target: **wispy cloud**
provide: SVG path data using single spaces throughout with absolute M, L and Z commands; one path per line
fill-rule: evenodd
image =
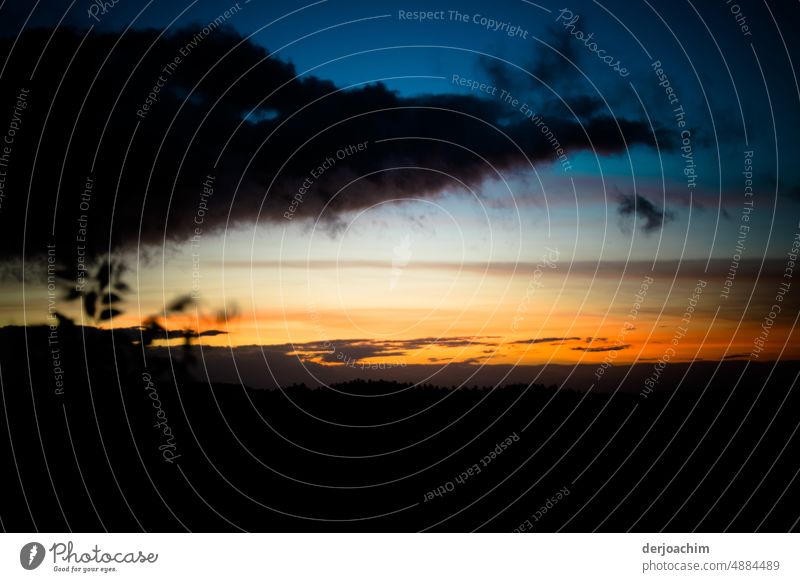
M 499 346 L 499 338 L 495 336 L 462 336 L 445 338 L 428 337 L 403 340 L 346 339 L 265 346 L 272 351 L 280 351 L 286 354 L 323 363 L 331 363 L 357 362 L 373 358 L 406 358 L 411 352 L 434 347 L 443 348 L 460 348 L 474 346 Z
M 549 343 L 558 342 L 562 343 L 572 341 L 579 341 L 584 338 L 578 337 L 547 337 L 543 338 L 538 338 L 511 342 L 507 345 L 530 344 Z
M 624 345 L 606 346 L 600 346 L 578 347 L 574 347 L 570 349 L 577 351 L 592 352 L 602 352 L 619 351 L 627 349 L 632 346 L 629 344 L 622 344 Z

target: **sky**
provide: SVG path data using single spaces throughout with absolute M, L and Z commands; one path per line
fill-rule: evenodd
M 5 274 L 0 291 L 0 322 L 10 326 L 48 322 L 47 245 L 53 245 L 58 262 L 73 272 L 84 249 L 90 274 L 110 256 L 127 266 L 121 312 L 109 320 L 93 321 L 77 303 L 59 299 L 58 310 L 88 325 L 133 329 L 155 313 L 169 330 L 194 329 L 205 346 L 263 346 L 290 359 L 321 366 L 372 365 L 394 366 L 608 364 L 797 358 L 791 334 L 798 314 L 793 262 L 800 232 L 800 170 L 797 166 L 800 91 L 794 69 L 797 42 L 786 23 L 799 14 L 789 3 L 744 2 L 573 2 L 569 5 L 523 1 L 432 3 L 158 1 L 144 6 L 122 1 L 104 11 L 92 2 L 4 3 L 0 9 L 4 93 L 0 114 L 12 120 L 20 89 L 30 88 L 0 208 Z M 197 299 L 188 309 L 165 316 L 164 305 L 186 293 Z M 78 240 L 78 225 L 85 223 L 89 240 Z M 409 15 L 429 12 L 424 22 Z

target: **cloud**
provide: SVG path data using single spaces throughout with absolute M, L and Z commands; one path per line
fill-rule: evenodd
M 628 195 L 620 193 L 618 199 L 618 206 L 617 211 L 620 217 L 636 216 L 644 221 L 641 225 L 642 230 L 648 234 L 657 230 L 675 218 L 672 212 L 658 209 L 651 201 L 637 194 Z
M 211 337 L 221 335 L 227 335 L 228 332 L 219 330 L 206 330 L 196 335 L 196 337 Z
M 547 337 L 545 338 L 540 338 L 510 342 L 509 345 L 522 344 L 532 344 L 545 343 L 556 342 L 579 341 L 583 338 L 579 337 Z
M 577 351 L 594 352 L 601 352 L 618 351 L 630 348 L 632 346 L 629 344 L 625 344 L 621 345 L 609 346 L 587 347 L 575 347 L 570 349 Z
M 546 118 L 572 116 L 585 120 L 608 111 L 608 105 L 601 97 L 595 96 L 596 88 L 586 80 L 581 71 L 586 69 L 587 63 L 582 63 L 584 53 L 577 50 L 578 46 L 571 37 L 554 25 L 548 29 L 543 42 L 534 44 L 535 49 L 528 59 L 519 65 L 523 70 L 510 65 L 503 60 L 486 56 L 479 57 L 478 62 L 479 67 L 493 85 L 510 93 L 514 97 L 529 104 L 536 104 L 534 108 Z M 511 115 L 519 113 L 509 109 Z M 590 66 L 597 64 L 589 61 Z M 509 55 L 509 59 L 517 61 Z
M 26 30 L 16 39 L 0 37 L 0 53 L 8 55 L 0 111 L 13 111 L 20 88 L 30 91 L 15 145 L 6 188 L 21 194 L 6 197 L 0 219 L 0 259 L 21 257 L 23 244 L 29 254 L 43 254 L 47 244 L 55 244 L 60 263 L 75 264 L 79 251 L 90 256 L 125 247 L 187 241 L 200 228 L 204 234 L 242 224 L 287 224 L 287 211 L 295 222 L 318 217 L 330 228 L 342 223 L 343 215 L 397 197 L 436 197 L 456 178 L 476 187 L 494 171 L 470 149 L 501 171 L 525 169 L 530 162 L 555 161 L 553 149 L 547 138 L 520 114 L 507 123 L 508 109 L 498 102 L 471 95 L 400 96 L 380 83 L 344 90 L 332 82 L 309 75 L 298 77 L 293 65 L 271 57 L 266 49 L 228 29 L 219 29 L 195 42 L 196 28 L 186 28 L 159 38 L 155 30 L 128 30 L 124 35 L 94 31 L 86 37 L 74 29 Z M 547 119 L 548 125 L 565 150 L 592 150 L 603 156 L 634 145 L 655 146 L 655 137 L 645 121 L 596 115 L 585 121 L 565 114 Z M 192 42 L 196 43 L 171 72 L 164 70 Z M 671 147 L 673 140 L 661 129 L 656 130 L 659 143 Z M 340 154 L 360 142 L 365 148 Z
M 303 359 L 328 364 L 343 363 L 352 363 L 373 358 L 403 358 L 411 351 L 429 348 L 435 346 L 447 348 L 452 348 L 472 346 L 495 346 L 499 344 L 494 336 L 475 337 L 465 336 L 461 337 L 439 338 L 432 337 L 403 340 L 342 339 L 294 344 L 271 345 L 267 346 L 270 350 L 280 352 Z
M 467 366 L 477 365 L 482 363 L 479 359 L 475 358 L 469 358 L 462 361 L 456 363 L 456 364 L 463 365 L 469 365 Z

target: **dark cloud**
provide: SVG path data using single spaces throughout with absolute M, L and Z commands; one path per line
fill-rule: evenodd
M 196 42 L 197 29 L 186 29 L 161 37 L 153 30 L 130 30 L 124 34 L 91 32 L 86 36 L 72 29 L 26 30 L 18 39 L 0 38 L 0 53 L 9 56 L 4 76 L 0 112 L 9 119 L 21 89 L 29 91 L 7 178 L 0 230 L 2 259 L 43 252 L 46 244 L 55 242 L 59 261 L 73 264 L 79 244 L 89 256 L 120 247 L 189 240 L 201 217 L 203 235 L 229 226 L 254 222 L 281 223 L 300 187 L 322 163 L 347 146 L 367 141 L 366 150 L 336 162 L 304 192 L 293 219 L 314 218 L 326 207 L 322 222 L 334 226 L 346 213 L 395 197 L 432 197 L 453 184 L 447 173 L 473 186 L 491 174 L 491 169 L 465 148 L 474 150 L 501 171 L 523 168 L 531 161 L 554 161 L 552 145 L 523 115 L 502 126 L 508 137 L 493 129 L 509 112 L 499 102 L 463 95 L 400 96 L 379 84 L 341 92 L 332 82 L 309 76 L 297 78 L 294 66 L 270 57 L 266 49 L 222 28 Z M 638 144 L 653 147 L 656 141 L 646 122 L 596 115 L 584 122 L 565 115 L 547 119 L 551 131 L 567 151 L 592 149 L 602 155 Z M 163 71 L 192 41 L 196 44 L 171 73 Z M 145 115 L 143 105 L 161 76 L 162 85 Z M 213 194 L 203 197 L 203 183 L 213 175 Z M 668 135 L 658 129 L 658 143 L 671 145 Z M 420 167 L 426 170 L 389 170 L 394 167 Z M 359 177 L 337 196 L 339 188 Z
M 403 358 L 411 351 L 427 348 L 434 346 L 451 348 L 479 345 L 494 346 L 499 345 L 492 336 L 482 337 L 420 338 L 405 340 L 338 339 L 333 340 L 295 344 L 272 345 L 267 347 L 271 350 L 322 363 L 350 363 L 377 357 L 388 358 Z M 441 361 L 435 358 L 429 361 Z
M 625 344 L 621 345 L 609 346 L 585 347 L 575 347 L 570 349 L 577 351 L 594 352 L 599 352 L 618 351 L 626 349 L 632 346 L 629 344 Z
M 405 352 L 388 349 L 380 344 L 344 342 L 331 342 L 330 347 L 310 346 L 300 346 L 289 354 L 298 356 L 304 359 L 311 359 L 324 363 L 338 363 L 355 362 L 376 357 L 403 357 Z
M 196 335 L 196 337 L 212 337 L 220 335 L 227 335 L 228 332 L 219 330 L 206 330 Z
M 534 55 L 529 66 L 533 75 L 547 85 L 563 91 L 580 78 L 578 45 L 573 40 L 570 35 L 564 34 L 555 27 L 551 27 L 548 32 L 546 41 L 552 48 L 544 47 Z
M 570 63 L 578 64 L 580 55 L 576 50 L 576 46 L 569 35 L 561 34 L 555 27 L 551 27 L 545 36 L 544 44 L 536 43 L 534 51 L 527 60 L 512 61 L 515 67 L 504 60 L 487 56 L 480 56 L 478 63 L 485 74 L 489 76 L 493 84 L 512 93 L 519 92 L 520 94 L 541 91 L 545 84 L 556 90 L 562 90 L 571 85 L 580 77 L 579 70 Z
M 509 346 L 510 345 L 519 344 L 532 344 L 545 343 L 556 342 L 579 341 L 583 338 L 579 337 L 547 337 L 545 338 L 540 338 L 510 342 Z
M 436 345 L 442 347 L 459 347 L 479 345 L 496 346 L 499 342 L 495 340 L 502 339 L 498 336 L 457 336 L 455 337 L 441 338 L 432 337 L 410 340 L 406 340 L 399 342 L 405 346 L 423 347 L 429 345 Z
M 471 365 L 469 366 L 480 364 L 482 363 L 479 359 L 475 358 L 469 358 L 462 361 L 456 363 L 458 364 L 463 365 Z
M 515 97 L 530 104 L 535 104 L 535 108 L 546 117 L 571 116 L 583 120 L 608 111 L 608 107 L 602 98 L 593 94 L 597 91 L 580 73 L 583 66 L 580 62 L 582 55 L 572 37 L 556 27 L 550 27 L 542 44 L 536 42 L 534 52 L 527 61 L 523 60 L 515 67 L 500 59 L 481 55 L 478 61 L 480 68 L 494 86 L 509 92 Z
M 620 193 L 618 197 L 618 205 L 617 212 L 622 218 L 635 216 L 642 220 L 641 227 L 644 232 L 649 234 L 657 230 L 675 218 L 672 212 L 658 209 L 651 201 L 637 194 L 633 194 L 629 195 Z

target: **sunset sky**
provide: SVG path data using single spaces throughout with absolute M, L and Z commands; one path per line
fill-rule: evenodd
M 20 179 L 22 166 L 9 168 L 15 189 L 0 210 L 8 268 L 20 269 L 21 241 L 26 241 L 24 280 L 3 278 L 0 322 L 10 326 L 47 322 L 46 262 L 34 252 L 53 237 L 61 261 L 74 265 L 74 219 L 86 174 L 97 176 L 89 229 L 95 247 L 125 261 L 130 292 L 110 327 L 133 328 L 178 296 L 194 292 L 199 301 L 183 315 L 163 319 L 168 328 L 224 332 L 199 338 L 204 346 L 269 346 L 299 360 L 340 367 L 347 362 L 396 365 L 622 363 L 750 358 L 765 323 L 769 329 L 758 359 L 796 359 L 800 343 L 789 337 L 799 312 L 792 263 L 800 245 L 800 171 L 795 134 L 800 120 L 798 80 L 781 77 L 788 68 L 787 42 L 769 31 L 781 7 L 752 7 L 746 32 L 722 2 L 675 6 L 665 15 L 646 4 L 575 2 L 566 15 L 559 4 L 458 2 L 467 22 L 449 17 L 450 5 L 319 2 L 291 13 L 256 1 L 241 4 L 185 56 L 146 115 L 140 110 L 166 59 L 225 11 L 218 2 L 158 3 L 142 11 L 122 2 L 96 20 L 74 10 L 63 22 L 74 30 L 55 40 L 71 47 L 93 26 L 79 59 L 104 59 L 97 46 L 112 47 L 109 68 L 122 82 L 135 70 L 113 112 L 88 108 L 40 122 L 34 100 L 16 156 L 50 131 L 65 135 L 91 116 L 113 119 L 102 148 L 86 147 L 78 130 L 69 163 L 38 161 L 35 180 Z M 77 62 L 70 70 L 62 93 L 79 105 L 90 82 Z M 25 29 L 55 25 L 68 2 L 55 1 L 33 13 Z M 24 43 L 38 43 L 35 33 L 14 52 L 10 83 L 23 87 L 30 65 Z M 575 32 L 592 33 L 597 47 L 627 67 L 623 78 Z M 12 42 L 28 14 L 2 16 L 3 42 Z M 397 11 L 444 10 L 442 19 L 407 21 Z M 524 31 L 514 37 L 481 24 L 484 16 Z M 80 322 L 84 316 L 77 303 L 61 303 L 58 309 Z M 156 47 L 145 65 L 127 44 Z M 228 83 L 200 74 L 212 68 L 239 77 Z M 546 124 L 563 149 L 562 159 L 536 119 Z M 269 54 L 267 70 L 246 68 Z M 770 94 L 763 80 L 786 90 Z M 163 167 L 138 161 L 155 155 Z M 202 190 L 210 174 L 214 193 Z M 683 26 L 679 44 L 672 27 Z M 58 189 L 45 184 L 59 176 Z

